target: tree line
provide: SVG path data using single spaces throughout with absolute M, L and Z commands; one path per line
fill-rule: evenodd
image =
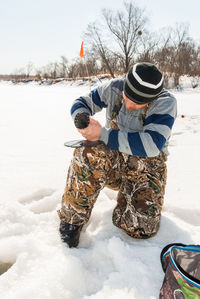
M 131 66 L 136 62 L 146 61 L 156 64 L 160 70 L 164 73 L 166 84 L 169 78 L 173 78 L 175 87 L 179 84 L 179 78 L 183 75 L 187 75 L 195 77 L 199 77 L 200 73 L 200 45 L 195 42 L 189 35 L 189 26 L 186 24 L 178 24 L 174 27 L 165 28 L 156 33 L 149 30 L 149 21 L 145 11 L 132 2 L 124 2 L 123 10 L 110 10 L 106 9 L 102 10 L 100 20 L 89 24 L 83 35 L 84 45 L 85 45 L 84 52 L 85 56 L 84 59 L 78 57 L 71 62 L 63 55 L 58 62 L 53 62 L 39 69 L 35 70 L 35 75 L 39 77 L 56 79 L 60 77 L 67 78 L 87 77 L 107 73 L 113 78 L 121 74 L 126 73 Z M 33 70 L 34 66 L 30 63 L 26 68 L 24 75 L 28 77 Z

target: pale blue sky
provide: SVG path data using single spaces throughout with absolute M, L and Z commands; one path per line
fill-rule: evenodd
M 99 18 L 101 13 L 102 8 L 120 9 L 123 5 L 123 0 L 32 0 L 0 0 L 0 74 L 8 74 L 19 68 L 24 67 L 31 61 L 37 67 L 43 66 L 50 62 L 59 60 L 62 54 L 71 60 L 77 57 L 79 53 L 82 37 L 82 33 L 86 30 L 88 23 L 92 22 Z M 167 26 L 172 26 L 179 22 L 190 23 L 190 34 L 196 41 L 200 43 L 200 23 L 199 19 L 200 7 L 200 0 L 166 0 L 139 0 L 135 2 L 139 7 L 145 8 L 150 21 L 150 28 L 155 31 Z

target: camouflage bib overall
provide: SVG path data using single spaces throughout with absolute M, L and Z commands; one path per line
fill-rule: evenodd
M 165 189 L 167 172 L 166 165 L 166 155 L 162 152 L 157 156 L 153 158 L 129 155 L 109 148 L 103 143 L 99 143 L 96 147 L 83 147 L 76 149 L 68 171 L 66 186 L 62 201 L 62 208 L 58 213 L 61 220 L 76 225 L 86 224 L 90 217 L 92 209 L 100 192 L 104 187 L 108 187 L 118 191 L 117 204 L 113 212 L 113 224 L 122 229 L 129 235 L 136 238 L 146 238 L 150 237 L 156 233 L 159 227 Z M 115 106 L 113 110 L 113 118 L 110 124 L 113 129 L 118 129 L 116 118 L 121 107 L 120 100 Z M 145 121 L 146 111 L 141 116 Z

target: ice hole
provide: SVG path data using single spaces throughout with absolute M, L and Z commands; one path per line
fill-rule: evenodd
M 6 272 L 12 267 L 13 263 L 7 262 L 8 263 L 4 263 L 0 262 L 0 275 L 4 274 Z

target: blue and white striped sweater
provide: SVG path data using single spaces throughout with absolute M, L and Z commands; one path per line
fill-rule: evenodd
M 73 119 L 77 113 L 86 112 L 92 115 L 100 111 L 104 108 L 106 108 L 106 125 L 102 129 L 100 139 L 102 141 L 110 148 L 132 155 L 148 157 L 156 156 L 162 151 L 168 153 L 167 148 L 169 139 L 171 134 L 171 130 L 177 114 L 177 109 L 176 100 L 168 91 L 164 90 L 161 93 L 148 107 L 145 120 L 143 121 L 142 116 L 144 109 L 133 111 L 128 111 L 125 107 L 124 102 L 117 117 L 117 122 L 120 130 L 115 130 L 108 127 L 112 118 L 112 112 L 116 102 L 118 101 L 122 94 L 124 79 L 114 79 L 105 84 L 100 86 L 95 89 L 88 95 L 76 99 L 71 109 L 71 114 Z

